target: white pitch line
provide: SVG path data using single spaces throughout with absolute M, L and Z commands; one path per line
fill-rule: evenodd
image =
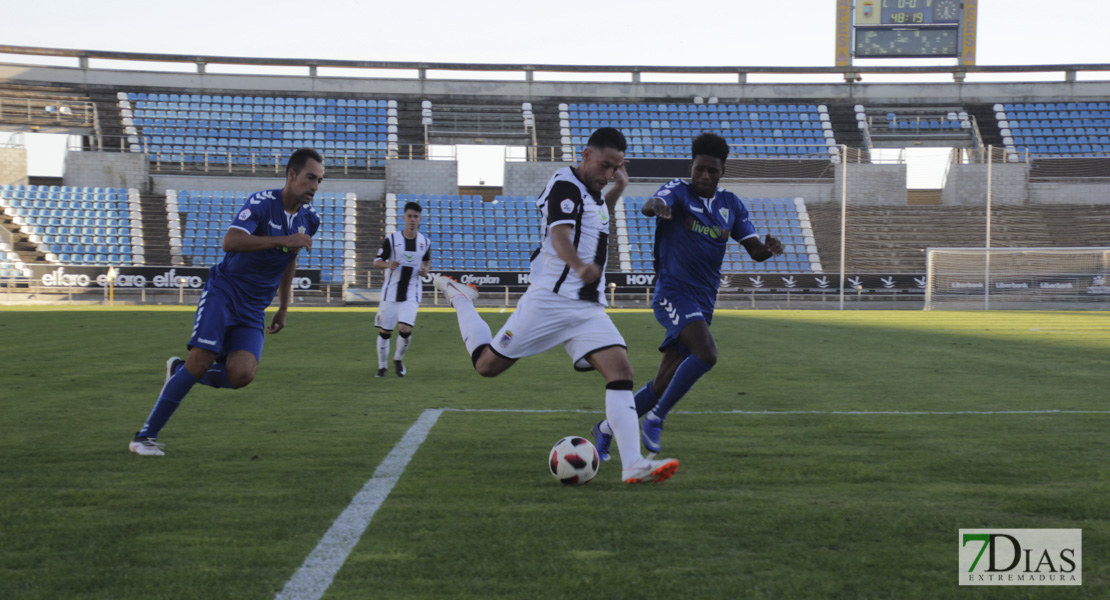
M 277 596 L 275 600 L 317 600 L 323 596 L 337 573 L 404 471 L 407 465 L 442 413 L 443 409 L 426 409 L 376 469 L 374 473 L 324 535 L 315 548 Z
M 775 411 L 749 411 L 741 410 L 719 411 L 672 411 L 677 414 L 708 415 L 747 415 L 752 416 L 805 415 L 870 416 L 885 416 L 889 415 L 904 416 L 982 415 L 1055 415 L 1092 414 L 1099 415 L 1110 414 L 1110 410 L 1079 410 L 1033 409 L 1029 410 L 968 411 L 870 411 L 866 410 L 850 411 L 793 410 Z M 441 410 L 453 412 L 518 413 L 569 413 L 604 414 L 601 410 L 594 411 L 577 409 L 499 409 L 462 408 L 445 408 Z

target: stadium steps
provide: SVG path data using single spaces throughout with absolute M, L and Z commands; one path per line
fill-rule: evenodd
M 3 226 L 10 234 L 12 251 L 18 254 L 22 262 L 30 265 L 36 263 L 46 263 L 45 255 L 38 251 L 37 246 L 30 242 L 28 235 L 22 232 L 20 226 L 16 224 L 10 216 L 0 211 L 0 226 Z
M 375 271 L 373 263 L 385 233 L 385 207 L 384 200 L 359 199 L 356 203 L 355 218 L 355 260 L 354 287 L 367 287 L 367 273 Z M 435 255 L 433 250 L 433 267 L 435 267 Z M 380 285 L 381 281 L 377 279 L 376 283 Z
M 166 210 L 166 199 L 164 195 L 140 194 L 140 208 L 143 227 L 143 239 L 145 260 L 147 265 L 168 266 L 173 265 L 169 244 L 168 221 Z
M 836 143 L 840 145 L 847 145 L 852 149 L 869 150 L 864 147 L 863 136 L 858 127 L 854 106 L 829 102 L 825 104 L 828 109 L 829 121 L 832 125 Z M 864 162 L 870 162 L 869 156 Z
M 424 158 L 423 154 L 425 142 L 423 126 L 421 124 L 421 99 L 406 98 L 397 100 L 398 124 L 398 158 L 403 160 L 414 159 L 419 160 Z
M 925 249 L 932 247 L 977 247 L 983 245 L 985 232 L 985 210 L 980 208 L 932 206 L 909 206 L 905 207 L 860 207 L 850 209 L 846 225 L 848 270 L 854 273 L 923 273 L 925 269 Z M 1068 246 L 1105 246 L 1105 232 L 1110 226 L 1110 206 L 1073 204 L 1054 206 L 997 206 L 992 209 L 991 245 L 995 247 L 1056 247 L 1065 239 Z M 818 250 L 826 272 L 839 271 L 839 205 L 835 203 L 817 203 L 808 206 Z
M 559 112 L 558 107 L 561 101 L 551 100 L 531 100 L 535 121 L 538 154 L 537 159 L 541 161 L 558 161 L 562 158 L 561 145 L 562 147 L 559 123 Z
M 434 144 L 482 144 L 531 145 L 531 134 L 525 130 L 521 102 L 492 102 L 487 98 L 482 98 L 477 101 L 465 102 L 461 99 L 452 98 L 444 102 L 432 105 L 433 120 L 429 130 L 429 141 Z
M 87 134 L 95 131 L 95 124 L 91 125 L 85 124 L 84 109 L 78 109 L 79 104 L 91 102 L 89 95 L 79 90 L 73 89 L 65 84 L 51 84 L 47 83 L 23 84 L 8 82 L 0 82 L 0 98 L 5 98 L 30 101 L 33 105 L 31 114 L 13 112 L 11 105 L 6 105 L 4 110 L 0 115 L 0 124 L 15 131 L 34 131 L 42 133 L 68 133 L 78 135 Z M 43 109 L 43 105 L 52 103 L 73 105 L 73 112 L 67 115 L 58 112 L 48 113 Z
M 92 91 L 89 95 L 90 100 L 96 104 L 102 134 L 105 138 L 104 145 L 110 147 L 112 151 L 125 149 L 125 132 L 116 94 L 112 92 Z M 84 143 L 89 144 L 87 137 Z
M 980 131 L 980 135 L 983 140 L 983 144 L 998 147 L 1002 146 L 1003 142 L 996 114 L 991 104 L 974 104 L 967 106 L 966 110 L 969 115 L 973 116 Z

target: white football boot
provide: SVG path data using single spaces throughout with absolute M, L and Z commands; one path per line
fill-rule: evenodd
M 434 287 L 442 292 L 449 303 L 457 296 L 461 294 L 468 300 L 472 302 L 477 299 L 479 293 L 476 287 L 470 284 L 465 285 L 460 283 L 451 277 L 441 275 L 434 278 L 433 283 Z

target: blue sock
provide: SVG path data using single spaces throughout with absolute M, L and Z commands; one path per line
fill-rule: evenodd
M 668 413 L 689 390 L 703 374 L 709 371 L 712 367 L 696 356 L 691 354 L 680 364 L 667 388 L 652 411 L 656 417 L 661 420 L 665 419 Z
M 648 382 L 645 386 L 635 393 L 634 397 L 637 415 L 641 417 L 655 407 L 659 399 L 654 393 L 652 389 L 653 384 L 653 380 Z
M 226 364 L 218 363 L 213 363 L 206 373 L 197 382 L 214 388 L 232 388 L 231 382 L 227 373 L 227 369 Z
M 191 388 L 199 381 L 184 368 L 178 368 L 174 374 L 165 384 L 151 412 L 141 430 L 137 433 L 136 438 L 143 437 L 157 438 L 160 432 Z

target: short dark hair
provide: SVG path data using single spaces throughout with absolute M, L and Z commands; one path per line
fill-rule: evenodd
M 410 201 L 404 205 L 403 213 L 408 211 L 412 210 L 418 213 L 422 213 L 422 209 L 421 205 L 416 202 Z
M 698 155 L 706 155 L 720 159 L 722 164 L 727 160 L 730 150 L 727 140 L 717 134 L 709 132 L 704 132 L 694 139 L 692 145 L 692 159 L 696 159 Z
M 295 173 L 299 173 L 304 167 L 308 159 L 312 159 L 323 164 L 323 157 L 315 150 L 307 147 L 296 150 L 290 157 L 287 163 L 286 174 L 291 168 Z
M 600 149 L 609 148 L 613 148 L 623 153 L 627 148 L 627 143 L 625 137 L 622 132 L 615 128 L 609 127 L 602 127 L 593 132 L 588 141 L 587 146 Z

